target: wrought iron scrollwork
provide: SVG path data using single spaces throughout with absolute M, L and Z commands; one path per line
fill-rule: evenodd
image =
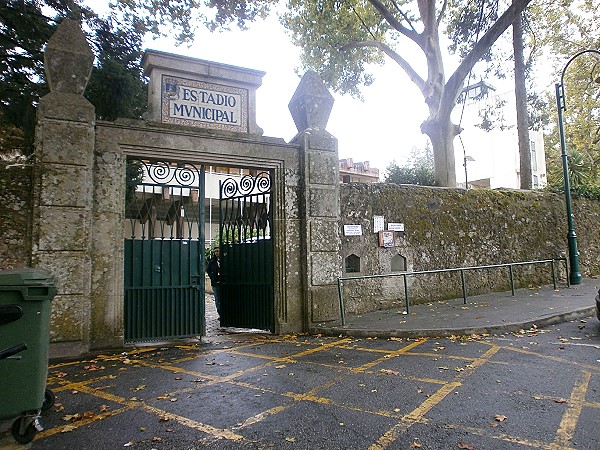
M 144 166 L 145 172 L 151 181 L 157 184 L 164 185 L 176 185 L 179 187 L 193 187 L 200 185 L 200 169 L 195 165 L 188 163 L 178 163 L 176 164 L 163 161 L 142 161 Z
M 220 197 L 220 239 L 222 243 L 248 243 L 266 239 L 270 239 L 271 229 L 271 175 L 267 172 L 262 172 L 255 176 L 247 175 L 240 178 L 230 177 L 221 182 Z
M 221 185 L 221 198 L 224 199 L 233 198 L 239 196 L 244 196 L 252 194 L 265 194 L 270 192 L 271 188 L 271 175 L 267 172 L 259 172 L 256 176 L 246 175 L 241 178 L 228 178 L 223 181 Z
M 128 163 L 126 216 L 130 219 L 131 238 L 152 239 L 197 239 L 200 233 L 201 220 L 199 206 L 200 187 L 204 185 L 204 167 L 188 163 L 147 160 L 131 158 Z

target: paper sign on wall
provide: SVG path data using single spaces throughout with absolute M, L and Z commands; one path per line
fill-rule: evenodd
M 405 230 L 404 223 L 388 223 L 388 225 L 387 229 L 391 231 L 393 231 L 404 232 Z
M 362 236 L 362 226 L 360 225 L 344 225 L 344 236 Z
M 384 223 L 385 221 L 384 216 L 373 216 L 373 232 L 376 233 L 385 229 L 385 225 Z

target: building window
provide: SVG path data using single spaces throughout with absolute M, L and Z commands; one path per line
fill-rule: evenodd
M 538 170 L 537 157 L 536 146 L 534 141 L 530 140 L 531 161 L 531 166 L 533 171 L 537 171 Z
M 350 254 L 345 260 L 345 269 L 346 273 L 356 273 L 360 272 L 360 257 L 354 254 Z
M 539 177 L 537 175 L 533 175 L 533 187 L 535 188 L 539 188 Z

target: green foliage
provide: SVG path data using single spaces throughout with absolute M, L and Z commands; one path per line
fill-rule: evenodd
M 98 19 L 94 21 L 95 29 L 95 38 L 93 43 L 97 56 L 97 63 L 92 72 L 85 94 L 86 98 L 95 106 L 97 118 L 105 120 L 114 120 L 120 117 L 127 118 L 140 118 L 147 105 L 147 91 L 141 68 L 139 64 L 142 54 L 142 36 L 136 32 L 135 26 L 122 24 L 114 16 L 103 20 Z
M 385 183 L 410 184 L 426 186 L 435 186 L 436 184 L 434 175 L 433 156 L 430 146 L 428 145 L 422 151 L 414 147 L 408 162 L 403 166 L 399 166 L 394 160 L 386 169 Z
M 138 160 L 132 159 L 127 159 L 126 164 L 126 185 L 125 206 L 127 207 L 135 198 L 135 193 L 138 185 L 143 182 L 144 171 L 144 167 L 142 162 Z
M 563 112 L 564 128 L 567 152 L 569 156 L 569 176 L 573 194 L 595 199 L 600 181 L 600 85 L 593 81 L 600 75 L 600 61 L 588 53 L 579 56 L 571 62 L 564 73 L 564 88 L 567 109 Z M 600 20 L 600 12 L 595 1 L 582 0 L 574 7 L 568 7 L 548 12 L 548 33 L 546 40 L 554 56 L 552 60 L 555 71 L 555 80 L 560 81 L 563 70 L 571 57 L 583 49 L 600 49 L 600 29 L 596 26 Z M 550 189 L 562 189 L 563 181 L 562 162 L 559 136 L 556 99 L 554 90 L 547 95 L 548 106 L 545 111 L 551 118 L 551 127 L 545 135 L 546 162 Z
M 273 4 L 277 3 L 277 0 L 113 0 L 112 7 L 125 23 L 134 23 L 140 34 L 150 34 L 155 37 L 168 36 L 176 39 L 177 43 L 192 42 L 196 31 L 199 24 L 212 30 L 228 28 L 230 24 L 234 24 L 243 29 L 246 24 L 258 18 L 265 17 Z
M 288 10 L 281 17 L 283 24 L 291 33 L 293 43 L 302 48 L 301 63 L 306 68 L 316 69 L 325 82 L 338 92 L 350 94 L 360 98 L 360 85 L 369 86 L 373 81 L 373 77 L 366 71 L 370 63 L 383 63 L 383 57 L 375 48 L 359 44 L 368 41 L 385 41 L 390 28 L 372 6 L 368 2 L 362 1 L 355 2 L 326 0 L 318 1 L 288 0 Z

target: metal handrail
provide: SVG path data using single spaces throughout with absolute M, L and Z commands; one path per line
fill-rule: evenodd
M 514 296 L 515 292 L 513 272 L 513 267 L 517 266 L 537 264 L 550 264 L 554 289 L 557 288 L 555 269 L 555 261 L 563 261 L 565 265 L 565 269 L 568 274 L 568 268 L 567 259 L 563 257 L 561 258 L 507 263 L 486 265 L 461 267 L 457 268 L 428 270 L 408 272 L 399 272 L 383 274 L 355 276 L 338 277 L 338 292 L 341 320 L 342 327 L 345 323 L 345 309 L 343 297 L 343 281 L 393 277 L 403 277 L 405 304 L 405 310 L 407 315 L 409 312 L 409 297 L 408 292 L 407 277 L 424 274 L 460 272 L 463 300 L 463 304 L 467 304 L 466 284 L 464 275 L 465 271 L 508 267 L 512 296 Z M 569 280 L 567 276 L 567 286 L 570 286 Z

